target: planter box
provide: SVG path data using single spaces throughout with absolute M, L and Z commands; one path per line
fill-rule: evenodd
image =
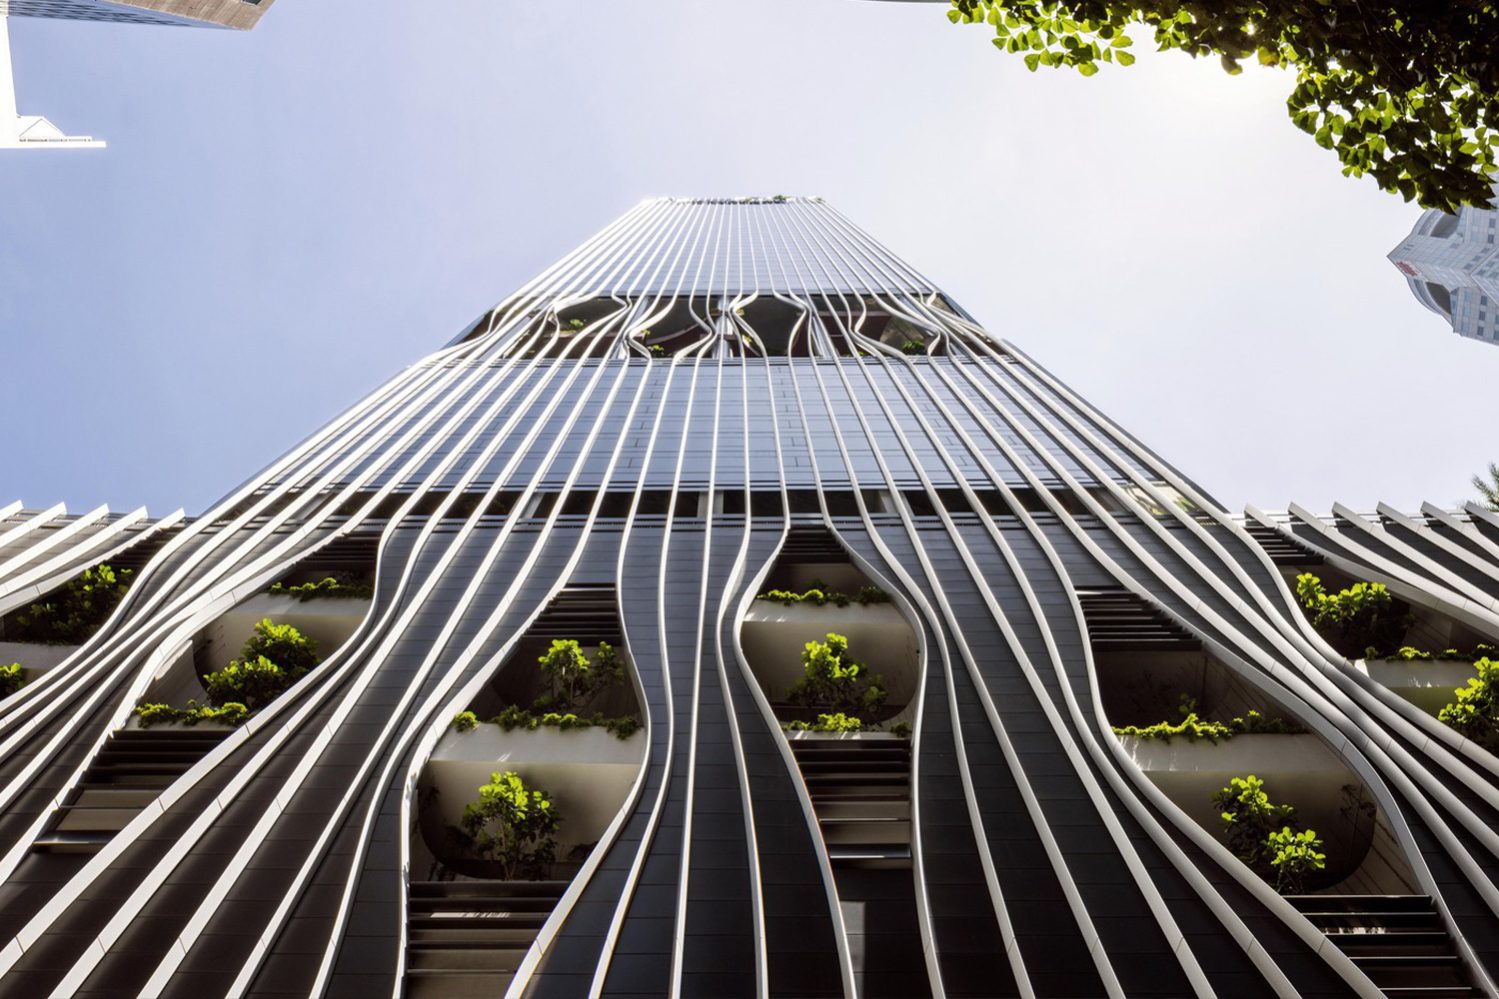
M 1215 743 L 1177 738 L 1169 742 L 1119 737 L 1125 750 L 1153 783 L 1196 822 L 1223 841 L 1224 827 L 1212 797 L 1235 777 L 1258 776 L 1273 803 L 1294 805 L 1300 826 L 1314 829 L 1323 840 L 1329 861 L 1325 879 L 1334 884 L 1355 873 L 1369 856 L 1375 825 L 1356 805 L 1371 800 L 1360 779 L 1323 740 L 1312 734 L 1240 735 Z
M 517 729 L 507 732 L 495 724 L 481 723 L 467 733 L 449 729 L 439 741 L 423 772 L 422 785 L 437 790 L 436 806 L 444 824 L 457 826 L 465 804 L 477 797 L 477 788 L 489 782 L 492 773 L 514 770 L 532 787 L 547 791 L 564 819 L 558 833 L 559 857 L 565 857 L 572 846 L 596 842 L 622 806 L 644 759 L 647 741 L 643 729 L 622 740 L 600 726 L 565 731 L 541 726 L 534 730 Z
M 789 740 L 826 741 L 892 741 L 899 740 L 909 742 L 909 740 L 887 732 L 858 732 L 844 733 L 801 731 L 786 731 L 786 735 Z
M 1468 680 L 1478 675 L 1475 668 L 1469 660 L 1416 660 L 1382 659 L 1356 662 L 1355 668 L 1399 696 L 1434 716 L 1446 705 L 1453 702 L 1455 689 L 1466 686 Z
M 754 600 L 746 614 L 741 626 L 741 641 L 746 658 L 769 701 L 781 702 L 792 685 L 802 677 L 801 654 L 807 642 L 824 640 L 829 631 L 847 636 L 851 654 L 883 677 L 889 707 L 905 705 L 914 697 L 919 666 L 919 651 L 915 634 L 894 604 L 849 605 L 841 608 L 831 604 L 820 606 L 804 603 L 788 605 L 766 600 Z
M 33 678 L 59 665 L 77 650 L 80 646 L 42 644 L 11 642 L 0 642 L 0 666 L 18 662 L 26 671 L 28 678 Z

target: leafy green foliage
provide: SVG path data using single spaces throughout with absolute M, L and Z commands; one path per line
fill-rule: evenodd
M 1383 584 L 1360 582 L 1335 594 L 1328 594 L 1318 577 L 1309 572 L 1297 576 L 1297 594 L 1306 608 L 1311 622 L 1336 650 L 1346 656 L 1353 657 L 1372 649 L 1393 647 L 1404 633 L 1407 623 L 1405 616 L 1396 614 L 1392 595 Z
M 253 712 L 269 704 L 318 663 L 317 642 L 290 625 L 279 625 L 266 618 L 256 624 L 254 633 L 242 648 L 242 656 L 202 679 L 210 704 L 240 703 Z
M 1220 812 L 1220 818 L 1225 828 L 1228 849 L 1263 877 L 1270 873 L 1270 861 L 1273 856 L 1268 843 L 1269 834 L 1294 822 L 1294 806 L 1272 803 L 1264 788 L 1264 782 L 1252 774 L 1242 778 L 1232 778 L 1229 784 L 1214 795 L 1213 802 Z
M 577 641 L 569 639 L 552 641 L 550 648 L 537 660 L 541 670 L 550 679 L 550 692 L 536 705 L 571 712 L 624 679 L 624 667 L 614 649 L 607 643 L 600 644 L 591 661 Z
M 907 339 L 902 342 L 899 347 L 900 351 L 907 355 L 918 356 L 926 354 L 926 346 L 924 342 L 912 339 Z
M 288 673 L 299 676 L 317 665 L 320 660 L 317 641 L 304 635 L 295 626 L 274 624 L 268 617 L 255 624 L 254 635 L 244 644 L 241 655 L 246 660 L 265 657 Z
M 910 738 L 912 731 L 911 723 L 902 721 L 894 724 L 890 728 L 890 733 L 900 738 Z
M 828 712 L 855 715 L 877 713 L 888 694 L 881 686 L 882 678 L 877 674 L 869 674 L 865 666 L 848 655 L 848 642 L 845 636 L 829 632 L 823 642 L 807 642 L 801 655 L 804 676 L 793 685 L 788 694 L 789 699 L 795 703 Z
M 792 721 L 785 727 L 790 731 L 803 731 L 841 733 L 846 732 L 860 732 L 865 728 L 861 719 L 838 712 L 819 714 L 816 722 Z
M 479 787 L 477 800 L 466 805 L 459 824 L 478 855 L 499 862 L 504 880 L 547 878 L 556 853 L 555 833 L 561 820 L 548 793 L 544 790 L 528 788 L 517 772 L 491 773 L 491 782 Z
M 471 711 L 463 711 L 456 714 L 453 719 L 452 724 L 455 730 L 459 732 L 465 732 L 474 729 L 478 724 L 478 717 Z
M 279 581 L 269 589 L 270 594 L 291 596 L 303 602 L 319 599 L 372 599 L 374 589 L 368 585 L 354 582 L 334 576 L 327 576 L 317 582 L 286 586 Z
M 510 705 L 488 721 L 508 732 L 518 729 L 534 730 L 540 727 L 551 727 L 566 730 L 601 726 L 621 740 L 627 739 L 643 726 L 636 716 L 606 717 L 600 712 L 590 716 L 580 716 L 574 713 L 550 712 L 538 713 L 517 705 Z M 463 712 L 459 717 L 466 715 L 473 718 L 472 712 Z M 466 727 L 459 727 L 459 731 L 467 731 Z
M 145 703 L 138 706 L 133 710 L 143 729 L 160 724 L 179 724 L 191 727 L 203 723 L 236 726 L 244 723 L 250 715 L 249 709 L 243 703 L 231 702 L 216 706 L 198 705 L 196 701 L 190 699 L 186 708 L 177 708 L 161 703 Z
M 1185 737 L 1190 741 L 1207 740 L 1215 743 L 1242 734 L 1294 734 L 1303 730 L 1281 718 L 1267 718 L 1252 708 L 1245 716 L 1236 716 L 1227 722 L 1200 719 L 1194 708 L 1196 702 L 1184 697 L 1181 710 L 1183 717 L 1177 724 L 1163 721 L 1150 726 L 1120 726 L 1112 728 L 1115 734 L 1139 739 L 1168 741 L 1177 737 Z
M 6 665 L 0 665 L 0 698 L 8 696 L 19 690 L 26 682 L 24 671 L 18 662 Z
M 133 577 L 132 570 L 115 570 L 107 564 L 100 564 L 83 572 L 43 602 L 31 604 L 26 610 L 15 615 L 3 630 L 4 637 L 10 641 L 74 645 L 83 643 L 98 629 L 122 599 Z
M 1265 841 L 1265 851 L 1270 855 L 1269 864 L 1273 873 L 1276 890 L 1283 894 L 1302 894 L 1305 890 L 1305 879 L 1307 874 L 1326 869 L 1326 855 L 1317 849 L 1323 845 L 1313 830 L 1297 832 L 1285 826 L 1281 830 L 1269 833 Z
M 851 595 L 831 590 L 823 583 L 815 579 L 806 591 L 798 592 L 779 589 L 771 589 L 757 595 L 756 599 L 777 602 L 787 606 L 806 602 L 820 607 L 830 603 L 838 607 L 848 607 L 852 602 L 862 606 L 891 602 L 889 594 L 877 586 L 865 585 L 855 594 Z
M 1492 745 L 1499 734 L 1499 663 L 1486 657 L 1478 659 L 1474 664 L 1477 674 L 1466 685 L 1454 691 L 1455 700 L 1442 708 L 1438 719 L 1469 739 Z
M 1441 3 L 1417 0 L 1369 3 L 1364 0 L 1221 0 L 1211 4 L 1182 0 L 953 0 L 948 16 L 953 22 L 989 24 L 999 50 L 1022 56 L 1028 68 L 1069 67 L 1092 77 L 1104 63 L 1133 64 L 1131 26 L 1150 29 L 1159 50 L 1181 50 L 1195 57 L 1217 57 L 1226 72 L 1237 74 L 1245 60 L 1293 71 L 1296 83 L 1286 105 L 1293 123 L 1340 159 L 1345 176 L 1371 175 L 1382 188 L 1429 207 L 1452 211 L 1462 204 L 1485 206 L 1491 196 L 1489 174 L 1499 162 L 1499 61 L 1493 57 L 1494 39 L 1499 38 L 1499 5 L 1483 2 Z

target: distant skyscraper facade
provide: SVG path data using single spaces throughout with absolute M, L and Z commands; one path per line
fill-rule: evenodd
M 1499 634 L 1499 519 L 1484 510 L 1230 516 L 1197 486 L 820 199 L 656 199 L 633 210 L 193 520 L 0 509 L 0 667 L 0 747 L 0 993 L 19 996 L 1281 996 L 1492 996 L 1499 953 L 1499 764 L 1483 731 L 1437 717 Z
M 0 0 L 0 16 L 24 16 L 164 25 L 212 25 L 240 29 L 251 29 L 275 0 Z
M 252 28 L 275 0 L 0 0 L 0 150 L 29 150 L 101 148 L 106 144 L 89 136 L 69 136 L 42 115 L 22 114 L 18 111 L 11 62 L 8 17 L 32 17 L 171 26 L 213 26 L 246 30 Z
M 1433 209 L 1425 212 L 1411 233 L 1388 257 L 1405 276 L 1418 301 L 1444 318 L 1459 335 L 1492 343 L 1499 342 L 1499 253 L 1499 209 L 1464 207 L 1455 215 Z

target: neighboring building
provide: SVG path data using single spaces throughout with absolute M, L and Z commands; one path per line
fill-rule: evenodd
M 17 109 L 9 46 L 8 17 L 36 17 L 171 26 L 188 25 L 251 29 L 275 0 L 0 0 L 0 149 L 103 148 L 105 142 L 88 137 L 68 136 L 44 117 L 36 115 L 20 115 Z
M 276 0 L 0 0 L 0 16 L 21 16 L 147 24 L 215 26 L 239 29 L 252 29 L 263 14 Z
M 1459 335 L 1492 343 L 1499 342 L 1499 240 L 1499 209 L 1463 207 L 1455 216 L 1435 209 L 1425 211 L 1410 235 L 1388 255 L 1390 259 L 1405 277 L 1420 303 L 1446 320 Z
M 1394 592 L 1368 643 L 1468 652 L 1499 638 L 1499 518 L 1484 511 L 1231 517 L 1201 489 L 819 199 L 656 199 L 639 206 L 192 521 L 161 529 L 121 605 L 76 649 L 0 701 L 0 990 L 9 995 L 500 996 L 1492 996 L 1499 959 L 1499 758 L 1437 720 L 1440 704 L 1475 668 L 1466 662 L 1344 659 L 1362 634 L 1313 630 L 1289 585 L 1303 571 L 1337 588 L 1374 579 Z M 318 639 L 323 661 L 244 698 L 249 722 L 221 727 L 188 703 L 250 687 L 221 670 L 264 617 Z M 1261 829 L 1226 848 L 1215 791 L 1250 774 L 1321 840 L 1325 870 L 1270 866 Z M 550 794 L 552 812 L 502 786 L 489 798 L 562 820 L 508 849 L 468 806 L 504 772 Z M 35 511 L 6 510 L 0 524 L 4 579 L 36 560 Z M 1185 711 L 1223 723 L 1209 739 L 1142 737 L 1114 730 L 1177 724 Z M 826 733 L 838 714 L 879 729 Z M 9 611 L 10 641 L 36 632 Z

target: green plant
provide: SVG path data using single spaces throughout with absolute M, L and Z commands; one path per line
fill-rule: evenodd
M 1186 710 L 1181 721 L 1175 724 L 1165 721 L 1149 726 L 1118 726 L 1113 728 L 1113 734 L 1141 739 L 1168 741 L 1179 736 L 1195 741 L 1206 739 L 1215 743 L 1242 734 L 1295 734 L 1303 730 L 1281 718 L 1267 718 L 1252 708 L 1243 716 L 1236 716 L 1227 722 L 1200 719 L 1194 710 Z
M 794 721 L 785 726 L 790 731 L 804 731 L 841 733 L 846 732 L 861 732 L 864 728 L 864 723 L 857 717 L 853 717 L 840 712 L 819 714 L 816 722 Z
M 1318 577 L 1309 572 L 1297 576 L 1297 594 L 1308 611 L 1312 623 L 1338 652 L 1351 658 L 1372 648 L 1392 648 L 1403 633 L 1407 623 L 1404 617 L 1395 615 L 1393 596 L 1382 583 L 1360 582 L 1335 594 L 1328 594 Z
M 115 570 L 107 564 L 101 564 L 84 571 L 42 602 L 31 604 L 25 611 L 17 613 L 3 630 L 4 637 L 14 641 L 53 644 L 80 644 L 87 640 L 116 607 L 128 589 L 133 576 L 132 570 Z
M 1244 61 L 1292 70 L 1296 82 L 1286 105 L 1293 124 L 1337 156 L 1345 175 L 1371 175 L 1382 189 L 1450 212 L 1462 204 L 1485 206 L 1490 195 L 1490 174 L 1499 158 L 1499 62 L 1492 57 L 1492 40 L 1499 36 L 1499 6 L 1486 2 L 1444 3 L 1370 3 L 1363 0 L 1318 0 L 1314 3 L 1287 3 L 1274 0 L 1219 0 L 1213 4 L 1180 0 L 955 0 L 947 16 L 955 22 L 988 24 L 998 49 L 1022 56 L 1028 69 L 1072 67 L 1086 77 L 1097 73 L 1102 63 L 1133 64 L 1129 29 L 1136 24 L 1153 33 L 1158 49 L 1216 58 L 1228 73 L 1238 74 Z
M 890 727 L 890 733 L 900 738 L 910 738 L 912 733 L 912 727 L 910 723 L 902 721 L 894 724 Z
M 295 682 L 296 677 L 262 655 L 253 659 L 235 660 L 219 670 L 209 674 L 202 679 L 210 704 L 221 705 L 234 702 L 243 704 L 252 711 L 260 709 L 275 699 Z
M 790 689 L 788 697 L 793 702 L 832 713 L 859 714 L 877 714 L 888 694 L 881 686 L 882 678 L 877 674 L 869 674 L 863 664 L 849 656 L 847 637 L 829 632 L 823 642 L 812 641 L 805 644 L 801 657 L 803 676 Z
M 1473 663 L 1478 672 L 1466 685 L 1454 691 L 1455 700 L 1442 708 L 1438 716 L 1441 721 L 1469 739 L 1492 745 L 1499 730 L 1499 663 L 1484 656 Z
M 18 662 L 12 664 L 0 666 L 0 698 L 8 696 L 19 690 L 26 682 L 24 671 Z
M 490 719 L 490 723 L 498 725 L 507 732 L 517 729 L 534 730 L 540 727 L 554 727 L 562 730 L 590 727 L 602 727 L 621 740 L 627 739 L 642 727 L 641 721 L 635 716 L 607 718 L 601 712 L 585 718 L 574 713 L 546 712 L 539 715 L 518 705 L 508 705 L 498 714 Z
M 1423 651 L 1410 646 L 1402 646 L 1393 658 L 1397 658 L 1404 661 L 1422 661 L 1431 660 L 1433 657 L 1430 652 Z
M 1269 836 L 1278 829 L 1292 825 L 1295 813 L 1294 806 L 1272 803 L 1264 788 L 1264 782 L 1252 774 L 1242 778 L 1232 778 L 1229 784 L 1214 795 L 1213 803 L 1219 809 L 1228 847 L 1235 856 L 1268 880 L 1273 871 L 1270 864 L 1274 854 L 1269 845 Z
M 232 702 L 217 706 L 199 705 L 193 700 L 189 700 L 187 708 L 177 708 L 161 703 L 145 703 L 138 706 L 133 710 L 143 729 L 160 724 L 182 724 L 190 727 L 202 723 L 210 723 L 231 726 L 237 726 L 244 723 L 250 715 L 249 709 L 242 703 Z
M 504 880 L 528 879 L 533 880 L 546 877 L 555 858 L 556 846 L 554 836 L 561 819 L 548 793 L 544 790 L 528 788 L 520 776 L 513 771 L 491 773 L 491 781 L 478 789 L 478 799 L 465 805 L 460 826 L 479 855 L 498 862 Z
M 820 607 L 830 603 L 840 608 L 855 602 L 866 605 L 890 602 L 890 595 L 878 587 L 870 585 L 862 586 L 855 596 L 830 590 L 824 582 L 814 580 L 806 591 L 800 592 L 778 589 L 771 589 L 758 594 L 756 599 L 782 603 L 787 606 L 806 602 Z
M 478 717 L 471 711 L 463 711 L 456 714 L 452 721 L 453 728 L 459 732 L 466 732 L 475 728 L 478 724 Z
M 624 678 L 623 666 L 617 654 L 609 643 L 601 642 L 591 661 L 583 652 L 578 642 L 570 639 L 552 641 L 550 648 L 537 659 L 542 672 L 550 679 L 550 693 L 536 705 L 572 711 Z
M 319 599 L 369 599 L 373 597 L 373 588 L 368 585 L 350 581 L 333 576 L 327 576 L 317 582 L 287 586 L 279 581 L 269 589 L 270 594 L 291 596 L 303 602 Z
M 926 347 L 925 343 L 919 340 L 907 339 L 900 344 L 899 348 L 902 353 L 915 356 L 924 355 L 926 351 Z
M 277 665 L 286 672 L 299 676 L 317 665 L 320 661 L 317 642 L 290 625 L 278 625 L 266 617 L 256 624 L 253 635 L 246 642 L 241 651 L 241 657 L 246 660 L 264 657 Z
M 1305 890 L 1305 879 L 1307 874 L 1326 869 L 1326 855 L 1318 850 L 1323 844 L 1312 829 L 1296 832 L 1287 826 L 1278 831 L 1272 832 L 1265 838 L 1265 851 L 1269 856 L 1269 865 L 1273 873 L 1276 890 L 1283 894 L 1302 894 Z
M 241 657 L 204 677 L 203 684 L 211 704 L 220 705 L 236 702 L 244 705 L 252 712 L 269 704 L 318 663 L 317 642 L 290 625 L 279 625 L 266 618 L 256 624 L 254 632 L 242 648 Z

